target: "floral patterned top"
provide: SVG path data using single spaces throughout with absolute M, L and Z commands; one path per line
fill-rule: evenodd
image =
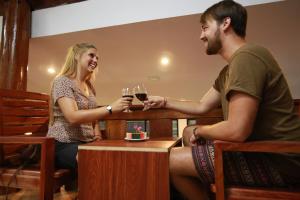
M 96 99 L 92 91 L 89 89 L 89 96 L 84 95 L 79 88 L 78 88 L 73 80 L 65 76 L 62 76 L 55 78 L 52 89 L 51 93 L 53 114 L 54 120 L 53 118 L 53 123 L 49 128 L 47 136 L 54 137 L 56 141 L 67 143 L 82 141 L 87 142 L 93 141 L 94 135 L 94 130 L 92 121 L 88 123 L 74 124 L 70 124 L 65 118 L 58 104 L 57 100 L 62 97 L 66 97 L 74 99 L 76 102 L 79 110 L 90 109 L 97 107 Z

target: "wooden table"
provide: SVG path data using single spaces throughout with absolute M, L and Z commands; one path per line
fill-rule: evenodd
M 137 199 L 154 200 L 166 200 L 170 199 L 169 170 L 169 155 L 170 149 L 176 145 L 181 144 L 181 139 L 165 138 L 159 140 L 151 140 L 140 142 L 130 142 L 123 140 L 105 140 L 79 146 L 79 152 L 78 165 L 79 175 L 78 179 L 79 185 L 79 200 L 97 200 L 101 199 L 110 200 L 133 200 Z

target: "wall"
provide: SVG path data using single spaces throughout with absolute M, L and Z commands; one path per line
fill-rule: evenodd
M 134 23 L 56 35 L 32 38 L 30 42 L 28 82 L 28 90 L 49 93 L 50 82 L 55 77 L 46 73 L 47 66 L 54 66 L 58 71 L 63 63 L 68 47 L 74 43 L 86 41 L 94 43 L 98 47 L 100 56 L 99 71 L 95 85 L 97 92 L 99 104 L 109 104 L 120 96 L 122 87 L 128 86 L 132 87 L 136 84 L 142 82 L 146 85 L 150 94 L 167 96 L 177 98 L 183 98 L 199 100 L 212 84 L 214 80 L 225 63 L 220 56 L 207 56 L 204 52 L 204 47 L 199 38 L 200 34 L 199 14 Z M 300 73 L 299 65 L 300 61 L 300 37 L 299 14 L 300 0 L 290 0 L 273 3 L 251 6 L 247 7 L 249 16 L 247 36 L 247 41 L 260 44 L 266 47 L 273 53 L 286 76 L 294 98 L 300 98 L 300 81 L 298 77 Z M 168 52 L 172 57 L 172 61 L 169 67 L 162 69 L 158 62 L 159 58 L 164 52 Z M 158 75 L 161 80 L 155 81 L 148 80 L 151 75 Z
M 124 1 L 116 0 L 91 0 L 52 8 L 37 10 L 32 13 L 32 37 L 39 37 L 44 36 L 91 29 L 145 21 L 164 18 L 202 13 L 205 9 L 219 0 L 207 0 L 203 1 L 199 0 L 150 0 L 128 0 Z M 236 0 L 246 6 L 278 1 L 279 0 Z

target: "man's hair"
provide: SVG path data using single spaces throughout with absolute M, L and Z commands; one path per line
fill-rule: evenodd
M 224 0 L 220 2 L 213 5 L 206 10 L 201 16 L 200 23 L 205 24 L 209 18 L 212 18 L 218 22 L 218 24 L 221 24 L 226 17 L 229 17 L 231 20 L 231 25 L 236 34 L 241 37 L 244 38 L 246 34 L 247 18 L 247 12 L 245 8 L 241 5 L 237 3 L 232 0 Z

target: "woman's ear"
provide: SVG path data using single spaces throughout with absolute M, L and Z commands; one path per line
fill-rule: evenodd
M 80 54 L 77 53 L 75 56 L 75 60 L 78 62 L 80 58 Z

